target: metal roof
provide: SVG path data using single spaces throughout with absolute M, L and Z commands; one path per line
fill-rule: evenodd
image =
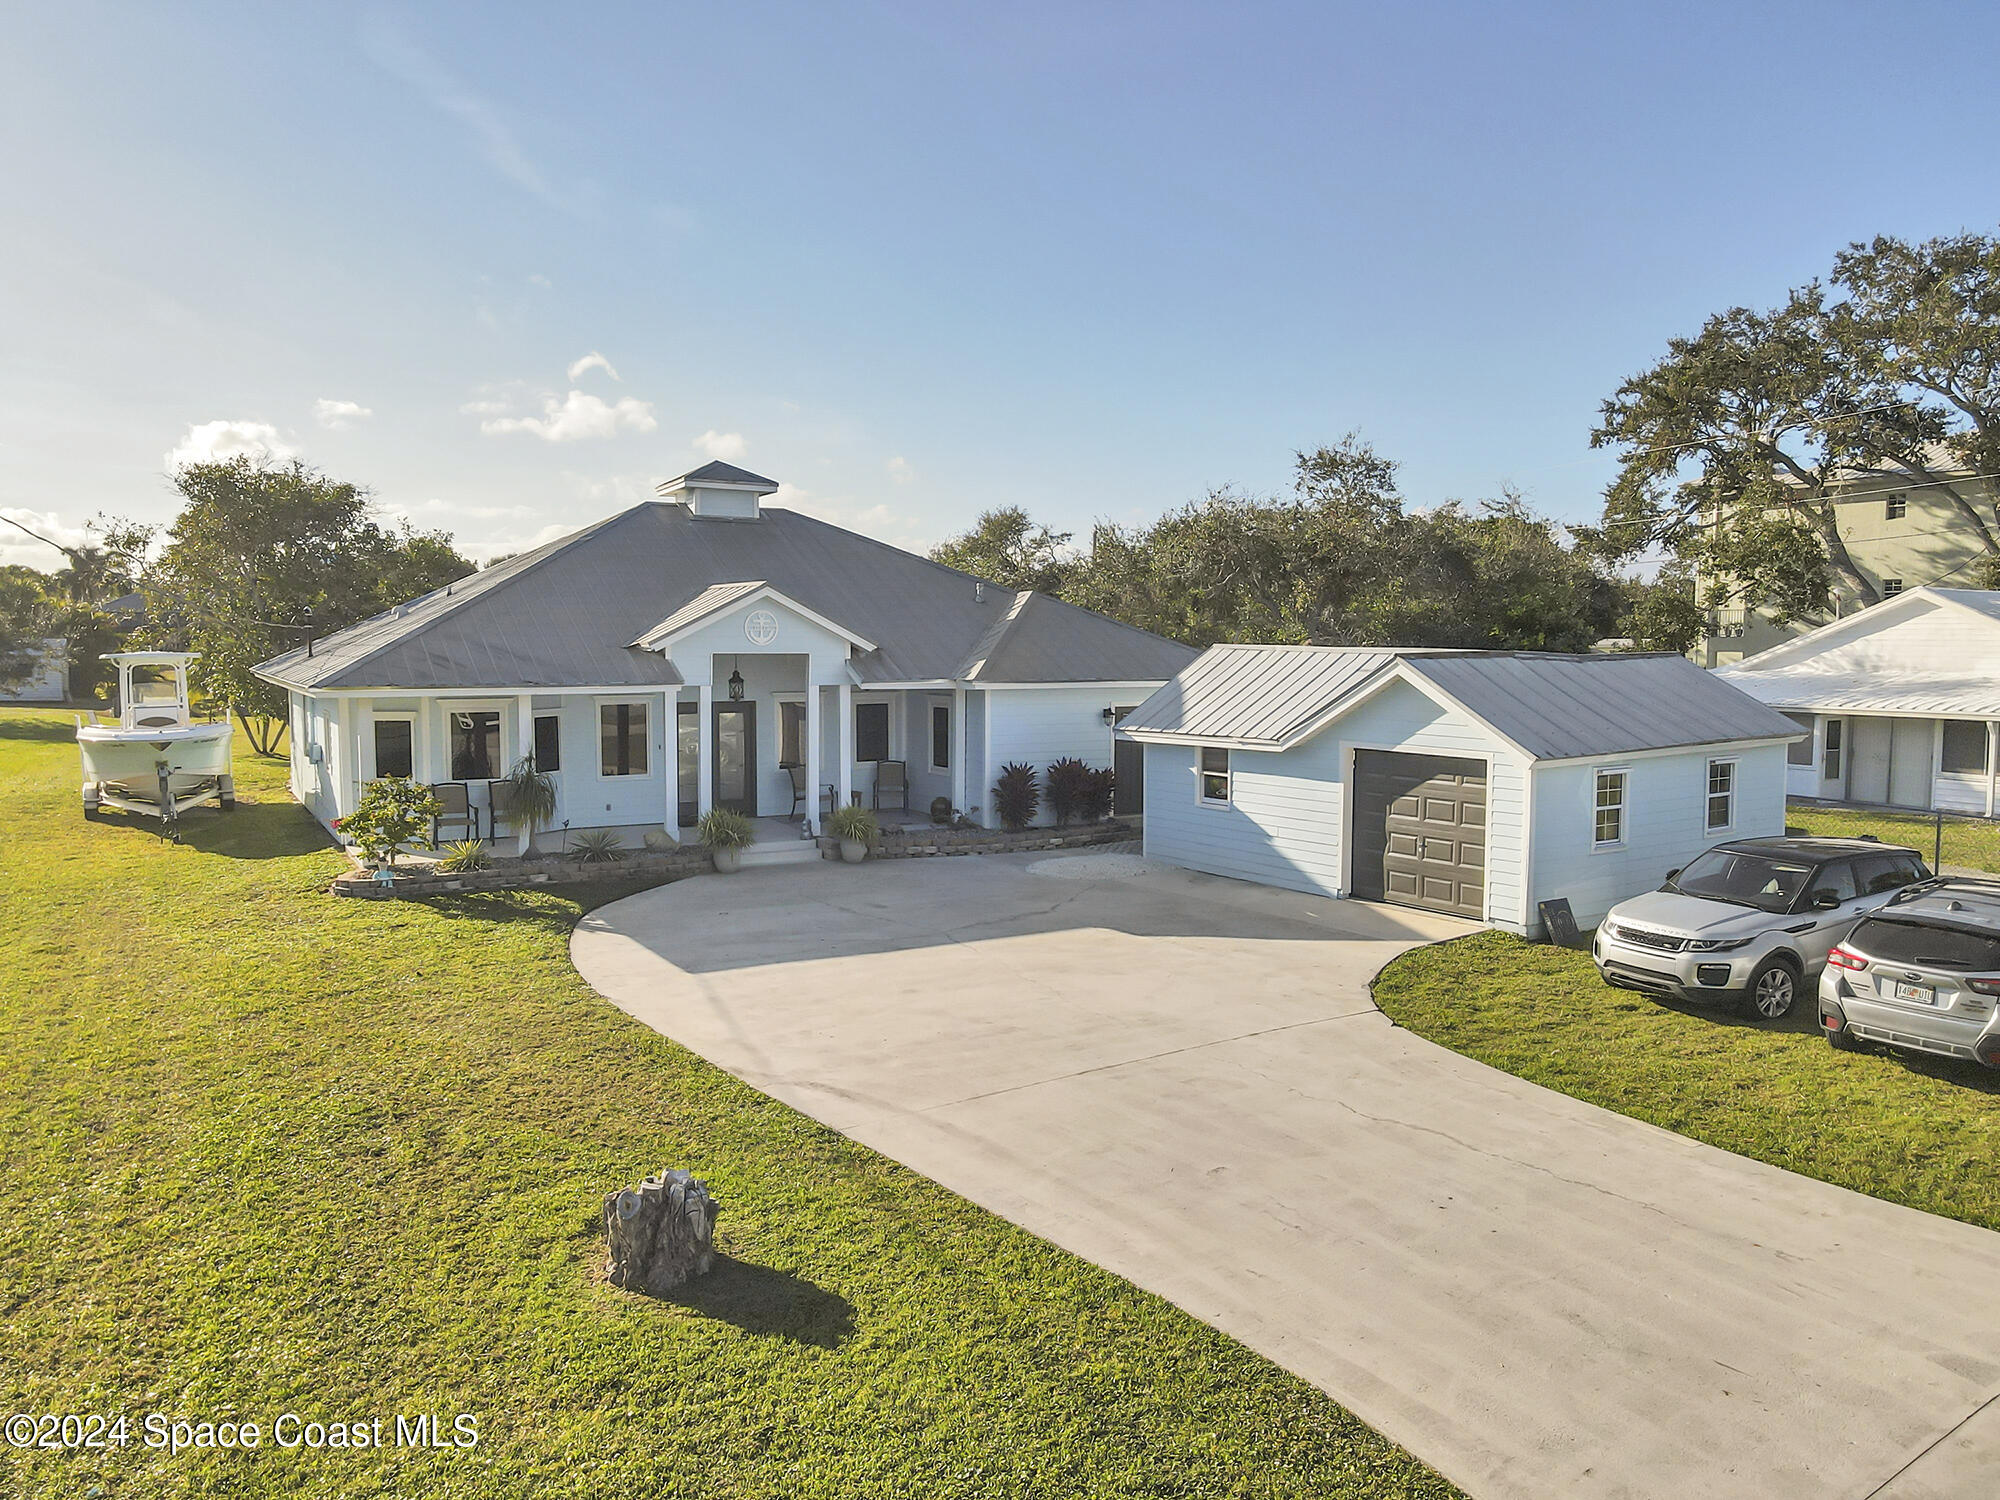
M 671 686 L 681 675 L 661 654 L 629 645 L 728 580 L 756 580 L 877 647 L 852 661 L 861 682 L 954 681 L 982 642 L 992 641 L 979 681 L 1164 681 L 1192 660 L 1193 649 L 1038 595 L 1010 624 L 1026 628 L 1017 646 L 1008 630 L 993 634 L 1018 601 L 1015 593 L 987 583 L 980 598 L 973 577 L 888 545 L 783 509 L 766 507 L 756 521 L 697 518 L 684 503 L 648 502 L 360 624 L 260 664 L 259 674 L 291 688 L 448 690 L 574 686 Z
M 1312 735 L 1390 675 L 1407 675 L 1449 699 L 1536 759 L 1559 759 L 1745 740 L 1799 737 L 1798 725 L 1675 655 L 1572 655 L 1420 649 L 1226 645 L 1212 648 L 1119 725 L 1137 738 L 1209 739 L 1282 750 Z
M 2000 718 L 2000 682 L 1989 675 L 1945 674 L 1854 675 L 1800 670 L 1791 672 L 1727 672 L 1718 674 L 1745 693 L 1774 708 L 1833 713 L 1915 714 L 1935 717 Z
M 665 637 L 768 586 L 764 579 L 711 585 L 630 643 L 636 646 L 650 638 Z
M 725 462 L 717 460 L 666 482 L 658 487 L 664 491 L 684 486 L 720 484 L 762 488 L 772 492 L 780 487 L 777 482 Z

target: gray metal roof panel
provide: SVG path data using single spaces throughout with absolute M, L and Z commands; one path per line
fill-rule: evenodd
M 1122 721 L 1126 730 L 1278 746 L 1291 744 L 1399 661 L 1535 758 L 1552 759 L 1798 735 L 1797 725 L 1679 656 L 1598 655 L 1593 656 L 1421 649 L 1224 645 L 1213 647 Z
M 299 650 L 265 662 L 259 670 L 290 687 L 323 689 L 404 688 L 423 690 L 494 687 L 672 685 L 680 675 L 660 654 L 627 645 L 722 580 L 756 579 L 879 646 L 854 660 L 863 682 L 950 680 L 1015 601 L 1014 592 L 988 584 L 981 600 L 971 576 L 877 541 L 780 508 L 765 507 L 758 521 L 695 518 L 683 504 L 652 501 L 459 583 L 449 597 L 441 592 L 316 642 L 312 659 Z M 1192 655 L 1189 648 L 1055 601 L 1012 658 L 982 681 L 1163 680 Z
M 723 484 L 764 487 L 769 491 L 775 491 L 780 487 L 777 482 L 725 462 L 716 460 L 667 482 L 669 487 L 682 484 Z
M 1196 658 L 1197 650 L 1041 593 L 1024 593 L 979 662 L 978 682 L 1026 683 L 1088 681 L 1154 681 L 1169 678 Z
M 631 644 L 635 645 L 648 637 L 662 637 L 718 611 L 768 585 L 763 579 L 714 584 L 703 590 L 642 634 Z

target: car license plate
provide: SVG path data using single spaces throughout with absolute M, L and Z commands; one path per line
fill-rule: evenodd
M 1900 1002 L 1933 1006 L 1938 1005 L 1937 992 L 1934 987 L 1884 979 L 1879 982 L 1886 993 L 1886 997 Z

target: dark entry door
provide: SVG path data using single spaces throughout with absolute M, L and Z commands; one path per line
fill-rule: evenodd
M 1389 901 L 1472 918 L 1482 917 L 1487 786 L 1485 767 L 1478 761 L 1400 752 L 1356 751 L 1351 822 L 1353 893 L 1359 898 Z
M 714 803 L 753 816 L 757 815 L 757 776 L 754 702 L 726 702 L 715 704 L 714 759 Z
M 1136 742 L 1120 738 L 1114 738 L 1114 774 L 1113 811 L 1121 817 L 1142 814 L 1144 801 L 1143 746 Z M 1134 710 L 1135 705 L 1115 708 L 1115 721 L 1120 722 Z

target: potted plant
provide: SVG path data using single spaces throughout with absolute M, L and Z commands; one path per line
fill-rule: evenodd
M 538 770 L 534 756 L 530 754 L 515 762 L 505 777 L 499 779 L 494 787 L 504 803 L 511 804 L 516 816 L 525 821 L 531 842 L 536 830 L 552 823 L 557 809 L 557 788 L 551 776 Z
M 339 832 L 353 842 L 367 860 L 392 868 L 400 846 L 431 847 L 430 832 L 434 818 L 443 810 L 429 788 L 402 777 L 383 777 L 367 783 L 354 812 L 340 821 Z
M 733 873 L 741 867 L 741 850 L 755 841 L 754 828 L 749 818 L 733 809 L 714 807 L 701 817 L 696 830 L 698 841 L 709 850 L 716 870 L 721 873 Z
M 826 821 L 827 832 L 837 840 L 842 860 L 849 863 L 861 862 L 880 835 L 879 824 L 874 812 L 858 804 L 836 808 Z

